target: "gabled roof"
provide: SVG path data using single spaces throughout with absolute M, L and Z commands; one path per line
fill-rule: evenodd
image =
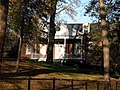
M 67 24 L 68 29 L 70 30 L 75 29 L 75 30 L 82 31 L 82 24 Z

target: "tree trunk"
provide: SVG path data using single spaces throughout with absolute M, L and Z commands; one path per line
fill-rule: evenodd
M 8 8 L 8 4 L 9 0 L 0 0 L 0 72 L 1 74 L 1 70 L 2 60 L 4 47 L 5 35 L 7 24 L 7 20 Z
M 54 21 L 55 21 L 56 7 L 57 0 L 55 0 L 55 1 L 52 6 L 53 12 L 50 18 L 50 29 L 48 41 L 47 55 L 47 59 L 46 62 L 53 63 L 53 51 L 54 43 L 54 39 L 56 31 L 55 29 L 55 25 Z
M 104 0 L 99 0 L 100 11 L 101 19 L 101 26 L 102 32 L 103 46 L 103 53 L 104 67 L 104 82 L 105 80 L 104 90 L 109 90 L 109 78 L 110 80 L 109 73 L 109 41 L 107 37 L 108 33 L 107 23 L 106 19 L 106 15 L 104 3 Z
M 21 25 L 19 39 L 19 43 L 18 54 L 16 64 L 16 72 L 19 72 L 19 62 L 21 58 L 21 52 L 23 40 L 23 34 L 25 21 L 23 20 L 25 19 L 24 16 L 25 12 L 24 14 L 25 10 L 26 2 L 27 1 L 23 0 L 24 1 L 23 5 L 23 9 L 21 9 Z
M 22 37 L 20 35 L 19 40 L 19 44 L 18 53 L 16 65 L 16 71 L 18 74 L 19 70 L 19 62 L 21 57 L 21 53 L 22 43 Z

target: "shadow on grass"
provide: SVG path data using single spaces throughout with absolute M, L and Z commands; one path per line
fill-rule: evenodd
M 12 72 L 8 73 L 4 73 L 0 74 L 0 78 L 8 77 L 12 77 L 27 76 L 34 76 L 42 74 L 46 74 L 58 72 L 65 73 L 63 72 L 70 73 L 75 73 L 90 74 L 101 74 L 101 71 L 99 70 L 97 70 L 93 68 L 93 69 L 87 66 L 68 66 L 57 64 L 51 64 L 44 62 L 40 62 L 28 61 L 24 61 L 22 62 L 27 64 L 30 63 L 30 67 L 29 65 L 25 66 L 23 65 L 24 66 L 20 65 L 19 67 L 19 71 L 17 74 L 16 72 L 10 73 Z M 10 69 L 11 67 L 11 65 L 9 65 L 6 67 Z M 36 66 L 40 68 L 33 67 Z
M 54 72 L 52 70 L 42 69 L 32 69 L 34 70 L 25 71 L 25 72 L 11 73 L 6 73 L 0 74 L 0 78 L 8 77 L 12 77 L 25 76 L 35 76 L 41 74 L 45 74 Z
M 65 73 L 63 72 L 70 73 L 75 73 L 88 74 L 90 75 L 95 74 L 103 75 L 103 73 L 102 69 L 103 71 L 102 67 L 96 66 L 92 66 L 84 64 L 83 66 L 83 64 L 79 64 L 79 66 L 75 66 L 63 65 L 57 63 L 49 64 L 51 63 L 41 62 L 36 62 L 33 64 L 39 65 L 37 66 L 41 66 L 47 69 L 48 70 L 52 70 L 54 72 L 59 72 L 63 73 L 61 72 Z M 29 62 L 33 63 L 32 61 Z

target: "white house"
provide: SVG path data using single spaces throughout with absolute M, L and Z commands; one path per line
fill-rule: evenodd
M 71 58 L 76 59 L 80 59 L 84 58 L 84 51 L 82 47 L 83 41 L 83 36 L 84 32 L 85 32 L 89 33 L 90 31 L 90 24 L 60 24 L 59 27 L 60 29 L 56 31 L 55 38 L 54 48 L 53 51 L 54 49 L 53 57 L 54 55 L 54 60 L 59 59 L 67 59 Z M 39 50 L 38 51 L 34 51 L 34 53 L 31 47 L 27 45 L 26 48 L 26 50 L 24 54 L 27 56 L 29 56 L 29 58 L 38 58 L 40 62 L 41 61 L 44 60 L 44 61 L 46 60 L 47 50 L 47 44 L 39 44 L 34 46 L 35 50 Z M 39 49 L 38 47 L 39 46 Z

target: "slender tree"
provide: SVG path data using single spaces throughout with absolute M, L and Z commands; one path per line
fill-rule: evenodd
M 18 72 L 19 71 L 19 62 L 21 58 L 21 49 L 22 49 L 22 43 L 23 43 L 23 31 L 24 31 L 24 24 L 25 22 L 24 22 L 24 12 L 25 10 L 21 11 L 21 28 L 20 28 L 20 35 L 19 35 L 19 47 L 18 47 L 18 57 L 17 57 L 17 62 L 16 62 L 16 72 Z M 25 8 L 25 4 L 23 5 L 23 9 Z M 25 3 L 25 2 L 24 2 Z
M 104 4 L 104 0 L 99 0 L 100 13 L 101 21 L 101 28 L 102 32 L 103 46 L 103 53 L 104 67 L 104 82 L 105 80 L 104 90 L 109 90 L 109 78 L 110 80 L 109 75 L 109 41 L 107 35 L 108 35 L 108 31 L 106 17 L 106 13 Z
M 1 71 L 2 59 L 3 55 L 3 51 L 4 45 L 5 35 L 7 24 L 7 18 L 8 10 L 8 6 L 9 0 L 0 0 L 0 73 Z

